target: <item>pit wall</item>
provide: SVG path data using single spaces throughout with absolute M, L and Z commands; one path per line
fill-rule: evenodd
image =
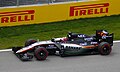
M 120 5 L 118 0 L 98 0 L 100 1 L 95 1 L 79 2 L 68 3 L 56 4 L 51 4 L 47 5 L 47 4 L 45 5 L 23 6 L 7 8 L 1 8 L 0 11 L 0 27 L 7 26 L 25 25 L 32 24 L 40 24 L 50 22 L 60 21 L 76 19 L 83 18 L 98 17 L 105 16 L 116 15 L 120 14 Z

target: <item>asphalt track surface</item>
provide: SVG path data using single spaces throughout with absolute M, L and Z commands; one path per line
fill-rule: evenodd
M 113 49 L 111 54 L 107 56 L 95 55 L 76 56 L 74 56 L 66 57 L 62 58 L 58 56 L 48 56 L 48 58 L 44 61 L 38 61 L 35 59 L 32 61 L 23 62 L 18 59 L 11 51 L 7 52 L 0 52 L 0 72 L 120 72 L 120 43 L 114 43 Z

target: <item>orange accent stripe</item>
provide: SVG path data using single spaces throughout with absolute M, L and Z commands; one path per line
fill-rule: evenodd
M 97 46 L 93 45 L 89 45 L 91 46 L 82 46 L 82 48 L 95 48 Z

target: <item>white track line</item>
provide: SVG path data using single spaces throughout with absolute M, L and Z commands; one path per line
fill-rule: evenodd
M 4 50 L 0 50 L 0 52 L 3 52 L 12 51 L 12 49 L 2 49 Z
M 118 41 L 113 41 L 113 43 L 119 43 L 120 41 L 120 40 L 116 40 Z
M 4 50 L 0 50 L 0 52 L 3 52 L 12 51 L 12 49 L 2 49 Z M 120 41 L 120 40 L 116 40 L 118 41 L 113 41 L 113 43 L 119 43 Z

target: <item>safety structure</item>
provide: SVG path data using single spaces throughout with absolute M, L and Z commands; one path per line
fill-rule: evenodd
M 5 8 L 7 7 L 0 8 L 0 27 L 7 26 L 26 25 L 29 24 L 38 24 L 50 22 L 60 21 L 76 19 L 83 18 L 98 17 L 105 16 L 116 15 L 120 14 L 120 5 L 118 0 L 99 0 L 95 1 L 95 0 L 93 1 L 77 1 L 61 3 L 44 4 L 40 5 L 40 4 L 35 5 L 19 6 L 9 7 Z

